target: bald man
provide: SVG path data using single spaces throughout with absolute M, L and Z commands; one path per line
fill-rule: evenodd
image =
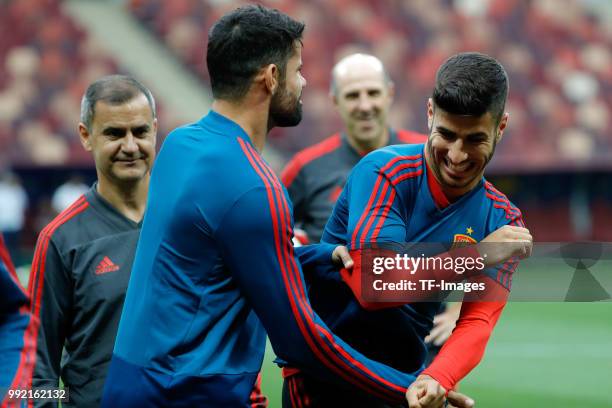
M 403 143 L 424 143 L 427 139 L 425 135 L 403 130 L 392 130 L 388 123 L 388 117 L 394 94 L 394 87 L 381 61 L 372 55 L 360 54 L 352 54 L 339 61 L 332 70 L 330 96 L 344 124 L 344 130 L 334 134 L 321 142 L 296 154 L 282 172 L 281 178 L 288 190 L 294 206 L 294 215 L 296 226 L 305 232 L 299 238 L 304 242 L 318 242 L 338 196 L 344 185 L 351 169 L 365 154 L 384 146 Z
M 382 62 L 375 56 L 359 53 L 344 57 L 334 67 L 331 74 L 330 97 L 342 120 L 344 129 L 315 145 L 298 152 L 282 171 L 281 179 L 287 188 L 294 206 L 294 218 L 296 226 L 296 236 L 302 244 L 319 241 L 334 205 L 345 184 L 351 170 L 363 156 L 376 149 L 392 144 L 418 144 L 427 142 L 427 135 L 405 130 L 395 130 L 389 126 L 388 117 L 394 95 L 394 86 Z M 435 317 L 434 326 L 428 338 L 428 354 L 427 365 L 431 362 L 451 333 L 460 312 L 460 303 L 442 306 L 446 309 Z M 285 368 L 282 373 L 287 378 L 284 395 L 292 401 L 317 398 L 313 395 L 303 396 L 303 384 L 295 385 L 291 382 L 303 381 L 297 370 Z M 310 381 L 310 391 L 318 387 Z

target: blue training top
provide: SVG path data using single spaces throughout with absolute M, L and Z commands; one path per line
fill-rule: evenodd
M 250 394 L 262 363 L 266 332 L 278 357 L 329 381 L 345 381 L 379 397 L 402 402 L 406 388 L 416 378 L 367 359 L 334 335 L 311 308 L 306 293 L 301 265 L 329 264 L 335 245 L 320 245 L 296 249 L 292 247 L 293 223 L 291 203 L 280 181 L 253 146 L 248 136 L 238 124 L 212 111 L 200 121 L 174 130 L 165 140 L 152 173 L 147 207 L 104 394 L 103 407 L 164 406 L 248 407 Z
M 455 202 L 441 209 L 437 206 L 427 178 L 429 169 L 424 158 L 424 144 L 389 146 L 370 153 L 354 168 L 326 226 L 321 242 L 338 245 L 348 245 L 353 251 L 374 246 L 403 248 L 415 243 L 429 243 L 420 247 L 430 250 L 440 244 L 440 252 L 457 242 L 479 242 L 492 232 L 505 225 L 524 226 L 520 210 L 490 183 L 483 178 L 476 187 Z M 313 307 L 329 327 L 367 356 L 406 372 L 419 369 L 424 363 L 427 351 L 424 341 L 433 324 L 433 318 L 440 306 L 440 302 L 420 302 L 372 312 L 361 308 L 353 293 L 337 274 L 309 274 L 309 294 Z M 501 265 L 485 269 L 485 274 L 510 291 L 513 273 L 519 263 L 513 259 Z M 440 189 L 433 175 L 429 175 L 435 185 Z

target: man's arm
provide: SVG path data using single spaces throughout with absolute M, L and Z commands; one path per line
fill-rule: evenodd
M 294 247 L 294 252 L 299 261 L 300 265 L 304 268 L 311 266 L 315 267 L 318 265 L 330 265 L 332 258 L 332 254 L 337 246 L 332 244 L 311 244 Z
M 283 184 L 285 185 L 293 206 L 293 212 L 294 222 L 296 226 L 301 224 L 303 222 L 307 206 L 307 195 L 305 175 L 303 169 L 303 165 L 297 157 L 294 157 L 285 167 L 282 171 L 280 177 Z
M 380 256 L 393 257 L 401 251 L 405 242 L 412 197 L 408 189 L 400 193 L 397 186 L 398 180 L 403 181 L 420 175 L 419 158 L 410 157 L 404 161 L 395 160 L 400 168 L 404 166 L 403 172 L 387 171 L 385 166 L 380 168 L 375 160 L 369 159 L 362 160 L 353 170 L 323 234 L 322 242 L 339 242 L 341 231 L 345 230 L 344 242 L 349 245 L 355 267 L 351 270 L 341 270 L 341 277 L 351 289 L 356 299 L 365 310 L 375 310 L 398 306 L 407 302 L 384 302 L 372 301 L 371 296 L 384 296 L 383 292 L 369 293 L 370 298 L 366 299 L 364 292 L 362 274 L 372 272 L 372 268 L 367 263 L 372 261 L 373 254 Z M 387 270 L 384 275 L 390 281 L 404 279 L 430 279 L 451 281 L 465 278 L 449 269 L 428 269 L 415 271 L 409 275 L 400 270 Z M 444 258 L 457 257 L 479 257 L 478 252 L 473 248 L 461 248 L 439 255 Z M 431 291 L 411 291 L 411 300 L 426 300 L 432 295 Z M 379 244 L 381 249 L 370 249 Z
M 24 352 L 28 350 L 23 341 L 25 332 L 30 320 L 27 294 L 19 282 L 1 234 L 0 235 L 0 316 L 3 316 L 0 320 L 0 389 L 12 388 L 21 379 L 21 375 L 30 363 L 24 358 Z M 0 392 L 0 405 L 2 407 L 4 394 Z
M 28 303 L 28 297 L 17 276 L 8 251 L 5 245 L 2 235 L 0 233 L 0 268 L 2 268 L 2 272 L 0 276 L 0 286 L 3 290 L 0 293 L 0 313 L 7 314 L 17 312 L 21 308 Z
M 412 169 L 413 162 L 402 163 L 396 167 L 404 166 L 410 170 L 400 174 L 393 170 L 379 169 L 374 161 L 366 159 L 358 164 L 353 171 L 323 235 L 322 242 L 338 242 L 333 230 L 336 223 L 345 222 L 346 236 L 355 265 L 353 270 L 341 270 L 341 277 L 350 288 L 362 307 L 368 310 L 376 310 L 398 306 L 402 304 L 419 301 L 427 301 L 437 294 L 433 291 L 422 287 L 418 282 L 427 279 L 446 282 L 461 281 L 467 278 L 482 276 L 485 272 L 481 269 L 466 270 L 464 274 L 456 273 L 454 269 L 442 267 L 443 262 L 431 262 L 432 267 L 419 267 L 409 273 L 401 269 L 386 269 L 383 276 L 372 276 L 372 261 L 374 257 L 392 258 L 401 253 L 406 239 L 411 201 L 417 198 L 411 196 L 410 190 L 399 191 L 397 180 L 405 180 L 420 174 L 417 168 Z M 455 248 L 435 256 L 446 262 L 452 258 L 474 259 L 482 259 L 485 267 L 495 266 L 515 256 L 523 257 L 529 255 L 531 246 L 531 236 L 521 223 L 510 226 L 503 226 L 486 237 L 482 245 Z M 385 298 L 385 291 L 366 291 L 363 276 L 374 279 L 384 279 L 390 282 L 401 281 L 412 281 L 416 288 L 410 291 L 410 298 L 402 302 L 390 302 L 376 301 L 376 297 Z M 482 258 L 483 250 L 487 255 Z M 379 249 L 372 249 L 375 245 Z
M 485 284 L 487 288 L 484 298 L 462 302 L 460 315 L 456 326 L 451 335 L 430 366 L 426 368 L 422 375 L 427 375 L 433 378 L 447 390 L 451 390 L 460 381 L 476 367 L 483 357 L 488 341 L 497 322 L 505 306 L 510 293 L 512 276 L 519 264 L 518 258 L 513 258 L 495 268 L 487 269 L 486 274 L 470 280 L 477 283 L 481 282 Z M 511 220 L 509 225 L 524 228 L 525 226 L 520 216 Z M 499 247 L 498 241 L 494 240 L 494 246 Z
M 366 358 L 333 334 L 311 308 L 306 293 L 305 285 L 300 263 L 296 259 L 291 239 L 292 235 L 291 215 L 281 187 L 270 177 L 266 182 L 266 187 L 260 187 L 250 190 L 237 200 L 224 216 L 215 234 L 230 270 L 266 329 L 276 354 L 290 363 L 327 380 L 337 382 L 339 378 L 358 387 L 371 394 L 392 401 L 404 401 L 406 388 L 415 379 L 413 375 L 401 373 L 391 368 Z
M 364 160 L 357 166 L 350 177 L 342 197 L 345 208 L 335 207 L 334 213 L 341 211 L 347 213 L 346 237 L 352 249 L 351 254 L 356 264 L 352 271 L 342 271 L 343 278 L 350 287 L 362 306 L 373 309 L 398 306 L 403 303 L 382 303 L 372 304 L 364 300 L 361 295 L 362 253 L 367 246 L 373 244 L 402 244 L 405 240 L 406 231 L 408 224 L 407 213 L 410 203 L 401 201 L 415 199 L 408 194 L 399 195 L 395 181 L 398 177 L 411 178 L 418 170 L 410 170 L 402 175 L 393 175 L 377 168 L 375 163 Z M 488 339 L 505 303 L 507 292 L 500 278 L 508 275 L 502 269 L 509 267 L 507 263 L 500 267 L 500 273 L 493 273 L 497 278 L 492 280 L 484 274 L 475 275 L 470 280 L 478 282 L 485 280 L 489 298 L 499 302 L 477 303 L 466 304 L 462 311 L 462 317 L 449 341 L 434 364 L 428 368 L 428 373 L 448 391 L 481 360 Z M 488 237 L 492 243 L 514 241 L 517 237 L 529 242 L 531 238 L 522 223 L 517 221 L 512 228 L 503 227 Z M 519 254 L 524 250 L 519 246 L 512 250 L 506 250 L 510 245 L 494 245 L 486 248 L 506 252 L 492 254 L 489 260 L 495 264 Z M 463 276 L 450 271 L 428 270 L 430 271 L 416 271 L 415 275 L 431 277 L 448 280 L 464 280 Z M 331 237 L 326 231 L 323 241 Z M 410 168 L 410 162 L 406 162 L 405 167 Z M 332 215 L 330 222 L 336 218 Z M 477 252 L 471 256 L 478 256 Z
M 35 334 L 36 355 L 32 381 L 32 387 L 58 387 L 60 375 L 60 365 L 63 347 L 69 325 L 73 294 L 73 284 L 69 273 L 53 240 L 43 231 L 39 237 L 35 252 L 30 279 L 30 292 L 32 296 L 32 311 L 39 324 Z M 56 406 L 56 403 L 46 404 L 42 401 L 37 401 L 35 406 Z
M 422 375 L 428 375 L 433 378 L 447 390 L 451 390 L 481 361 L 489 339 L 506 303 L 502 301 L 494 302 L 464 302 L 455 329 L 443 347 L 430 366 L 425 369 Z
M 448 401 L 458 407 L 460 402 L 466 407 L 473 406 L 473 402 L 461 395 L 452 391 L 455 387 L 482 359 L 488 341 L 507 301 L 484 302 L 463 302 L 459 319 L 453 332 L 432 364 L 424 370 L 410 387 L 407 393 L 407 397 L 410 407 L 424 407 L 434 406 L 448 394 Z M 494 296 L 498 298 L 507 297 L 508 291 L 499 285 L 495 285 L 495 290 L 500 291 Z M 477 280 L 486 280 L 490 277 L 481 277 Z M 453 400 L 457 396 L 461 397 L 459 401 Z
M 435 346 L 442 346 L 450 336 L 455 327 L 460 314 L 461 306 L 461 302 L 453 302 L 451 303 L 447 303 L 445 310 L 439 313 L 434 317 L 433 326 L 428 336 L 424 339 L 425 343 L 432 344 Z

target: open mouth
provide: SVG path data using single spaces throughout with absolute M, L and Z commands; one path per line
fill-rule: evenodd
M 473 167 L 473 163 L 469 162 L 465 162 L 457 165 L 451 163 L 448 159 L 444 159 L 444 166 L 447 173 L 450 177 L 455 178 L 462 178 L 466 176 L 470 172 Z

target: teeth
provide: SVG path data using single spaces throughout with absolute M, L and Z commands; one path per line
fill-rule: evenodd
M 447 166 L 450 170 L 458 172 L 462 172 L 466 170 L 469 166 L 469 163 L 465 163 L 461 165 L 454 165 L 448 162 L 447 161 Z

